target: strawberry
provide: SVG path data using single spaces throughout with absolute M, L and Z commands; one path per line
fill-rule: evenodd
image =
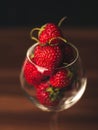
M 37 87 L 37 89 L 36 96 L 39 102 L 44 105 L 47 106 L 57 106 L 59 104 L 61 96 L 60 93 L 59 89 L 55 88 L 54 88 L 51 86 L 46 82 L 42 83 Z
M 70 84 L 71 80 L 72 74 L 68 69 L 63 68 L 58 70 L 57 70 L 55 74 L 52 76 L 51 75 L 50 82 L 50 83 L 53 87 L 58 88 L 62 88 L 66 87 Z
M 47 72 L 46 74 L 44 70 L 43 72 L 39 71 L 39 70 L 36 65 L 32 63 L 28 60 L 27 59 L 24 63 L 23 70 L 24 68 L 24 76 L 28 84 L 35 86 L 34 87 L 38 86 L 38 85 L 40 82 L 48 80 L 49 76 L 49 75 Z
M 62 60 L 62 53 L 61 49 L 58 45 L 54 46 L 47 45 L 43 46 L 37 45 L 34 51 L 34 62 L 38 65 L 42 67 L 44 67 L 48 69 L 48 70 L 52 72 L 53 70 L 61 64 Z
M 35 64 L 33 64 L 27 60 L 26 60 L 23 67 L 24 69 L 24 76 L 28 84 L 36 86 L 39 82 L 40 83 L 41 78 L 42 78 L 41 74 L 34 65 Z
M 59 43 L 60 39 L 56 39 L 56 37 L 61 37 L 62 36 L 61 31 L 57 25 L 53 23 L 46 23 L 48 24 L 43 25 L 40 30 L 38 34 L 38 37 L 40 44 L 45 44 L 50 42 L 50 40 L 52 40 L 51 43 L 55 44 Z M 54 39 L 54 40 L 53 41 L 53 39 Z

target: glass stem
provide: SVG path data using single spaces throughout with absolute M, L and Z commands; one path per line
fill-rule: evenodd
M 58 122 L 59 124 L 58 119 L 59 113 L 57 112 L 53 112 L 50 119 L 50 130 L 59 130 L 58 125 L 59 127 Z

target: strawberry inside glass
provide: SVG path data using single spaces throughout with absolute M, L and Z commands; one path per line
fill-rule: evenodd
M 25 92 L 31 101 L 38 107 L 43 110 L 50 111 L 61 111 L 70 107 L 78 101 L 81 97 L 85 89 L 86 83 L 86 78 L 84 77 L 84 73 L 82 68 L 78 50 L 77 49 L 73 44 L 66 42 L 66 44 L 63 40 L 60 44 L 56 44 L 52 45 L 49 44 L 43 45 L 38 44 L 40 43 L 36 43 L 30 47 L 27 51 L 26 55 L 21 72 L 20 79 L 22 87 Z

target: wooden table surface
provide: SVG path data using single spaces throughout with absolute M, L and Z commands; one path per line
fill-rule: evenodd
M 31 29 L 32 28 L 25 27 L 23 28 L 1 28 L 0 31 L 0 130 L 48 130 L 49 128 L 49 120 L 51 116 L 53 113 L 46 112 L 42 111 L 37 108 L 25 97 L 20 85 L 19 78 L 20 71 L 21 67 L 23 61 L 28 47 L 30 47 L 33 43 L 34 42 L 30 40 L 29 33 Z M 60 130 L 98 130 L 98 29 L 92 28 L 64 28 L 64 33 L 68 40 L 74 44 L 76 45 L 80 52 L 81 57 L 86 70 L 86 74 L 88 79 L 88 82 L 86 90 L 83 96 L 79 102 L 69 109 L 61 112 L 60 114 L 59 121 L 61 128 Z

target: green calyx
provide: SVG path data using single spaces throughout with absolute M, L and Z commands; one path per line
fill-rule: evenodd
M 54 88 L 50 86 L 50 87 L 45 90 L 49 93 L 49 94 L 51 101 L 55 101 L 55 100 L 59 99 L 60 95 L 60 90 L 58 88 Z
M 71 80 L 73 76 L 73 74 L 69 69 L 68 72 L 68 76 Z

